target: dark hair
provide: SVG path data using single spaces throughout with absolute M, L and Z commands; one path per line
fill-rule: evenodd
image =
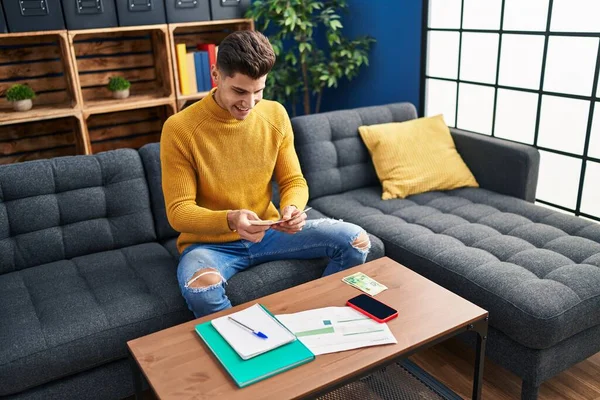
M 230 77 L 236 73 L 240 73 L 253 79 L 257 79 L 269 73 L 275 62 L 275 55 L 272 47 L 269 41 L 262 33 L 248 30 L 243 30 L 231 33 L 219 44 L 217 56 L 217 66 L 220 71 Z

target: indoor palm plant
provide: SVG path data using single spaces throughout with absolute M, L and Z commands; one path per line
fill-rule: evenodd
M 32 108 L 32 99 L 35 98 L 35 93 L 32 88 L 27 85 L 21 84 L 15 84 L 10 87 L 6 92 L 6 96 L 7 100 L 13 104 L 13 108 L 17 111 L 26 111 Z
M 113 94 L 113 98 L 122 99 L 129 97 L 131 84 L 128 80 L 124 78 L 119 76 L 110 77 L 109 81 L 108 88 Z
M 342 78 L 350 80 L 356 77 L 361 66 L 368 65 L 368 53 L 375 39 L 365 36 L 350 40 L 342 35 L 341 13 L 348 10 L 347 0 L 254 0 L 246 15 L 255 20 L 257 29 L 267 34 L 277 57 L 276 63 L 268 78 L 265 96 L 292 106 L 292 115 L 296 115 L 296 105 L 298 101 L 298 94 L 302 92 L 302 102 L 304 114 L 320 111 L 322 94 L 325 89 L 335 87 Z

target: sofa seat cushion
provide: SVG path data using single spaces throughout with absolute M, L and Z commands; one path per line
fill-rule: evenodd
M 163 246 L 157 243 L 147 243 L 55 262 L 0 275 L 0 377 L 0 396 L 19 392 L 59 378 L 77 373 L 127 356 L 127 341 L 193 318 L 180 294 L 175 273 L 176 261 Z
M 517 199 L 478 188 L 465 188 L 444 192 L 432 192 L 411 196 L 406 199 L 381 200 L 381 187 L 370 187 L 315 199 L 310 203 L 325 213 L 360 225 L 383 240 L 387 255 L 490 311 L 490 324 L 524 346 L 539 349 L 547 348 L 577 333 L 600 324 L 600 224 L 564 214 Z

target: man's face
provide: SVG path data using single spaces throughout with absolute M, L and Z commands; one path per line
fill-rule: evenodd
M 214 66 L 212 73 L 218 87 L 215 96 L 218 105 L 230 112 L 233 117 L 238 120 L 244 120 L 249 114 L 251 110 L 262 98 L 267 75 L 261 77 L 256 80 L 240 73 L 236 73 L 231 77 L 222 73 Z

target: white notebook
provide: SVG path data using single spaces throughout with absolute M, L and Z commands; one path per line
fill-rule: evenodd
M 238 354 L 242 359 L 246 360 L 296 340 L 296 336 L 281 324 L 259 304 L 255 304 L 245 309 L 213 320 L 210 323 Z M 267 339 L 261 338 L 230 320 L 229 316 L 249 327 L 266 335 Z

